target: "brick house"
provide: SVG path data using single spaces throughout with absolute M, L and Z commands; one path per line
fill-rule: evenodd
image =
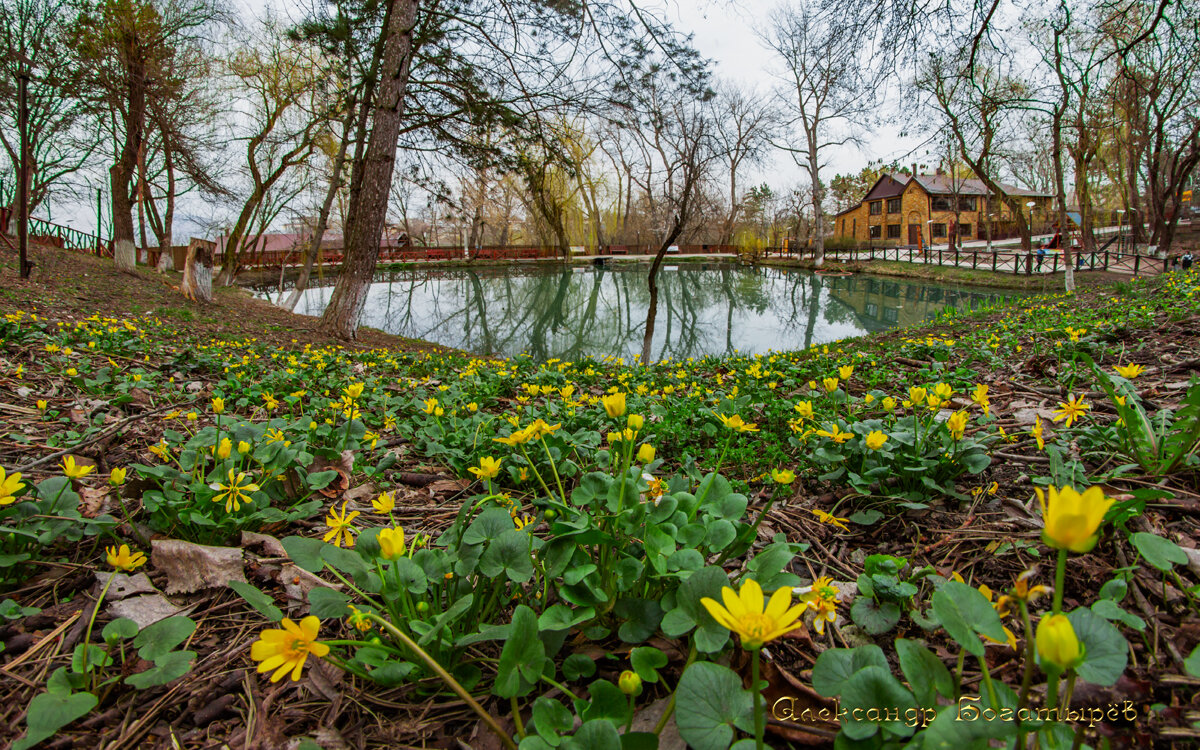
M 987 187 L 979 179 L 950 177 L 939 170 L 938 175 L 883 174 L 858 204 L 835 215 L 834 238 L 876 245 L 926 245 L 930 243 L 948 243 L 952 237 L 964 241 L 987 239 L 989 222 L 993 240 L 1017 235 L 1010 209 L 998 197 L 990 196 Z M 1047 222 L 1053 210 L 1053 196 L 1001 183 L 1008 195 L 1017 197 L 1022 204 L 1032 200 L 1035 204 L 1032 211 L 1034 225 Z M 956 224 L 955 202 L 958 207 Z

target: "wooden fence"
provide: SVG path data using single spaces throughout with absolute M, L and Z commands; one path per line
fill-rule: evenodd
M 882 260 L 987 270 L 995 273 L 1030 274 L 1046 272 L 1056 273 L 1065 269 L 1064 256 L 1058 251 L 1039 256 L 1036 251 L 1013 250 L 1009 251 L 981 248 L 930 248 L 920 249 L 910 246 L 891 247 L 856 247 L 826 251 L 825 256 L 827 260 L 852 262 Z M 1169 269 L 1169 257 L 1131 252 L 1114 245 L 1115 237 L 1094 251 L 1086 252 L 1077 248 L 1072 251 L 1072 259 L 1078 271 L 1101 270 L 1138 275 L 1159 273 Z

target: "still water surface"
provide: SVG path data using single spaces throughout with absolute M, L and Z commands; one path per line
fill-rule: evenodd
M 381 272 L 370 289 L 361 323 L 398 335 L 426 340 L 480 354 L 513 355 L 525 352 L 538 359 L 617 356 L 629 359 L 641 351 L 649 300 L 645 265 L 624 268 L 501 267 L 426 269 Z M 1003 291 L 867 276 L 823 276 L 803 271 L 717 263 L 665 265 L 659 273 L 659 305 L 653 347 L 655 359 L 788 350 L 922 322 L 947 307 L 971 309 L 1003 299 Z M 319 316 L 333 291 L 331 279 L 328 285 L 308 288 L 295 311 Z M 260 296 L 277 302 L 279 291 L 259 291 Z

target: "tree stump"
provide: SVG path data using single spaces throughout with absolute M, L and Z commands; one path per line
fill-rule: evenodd
M 136 249 L 132 241 L 122 239 L 114 241 L 114 262 L 118 270 L 131 274 L 136 274 Z
M 166 272 L 174 270 L 173 248 L 169 245 L 164 248 L 160 248 L 160 253 L 156 267 L 156 271 L 161 274 Z
M 189 245 L 184 266 L 184 275 L 181 287 L 182 294 L 190 300 L 208 303 L 213 301 L 212 287 L 213 281 L 213 243 L 202 240 L 193 239 Z

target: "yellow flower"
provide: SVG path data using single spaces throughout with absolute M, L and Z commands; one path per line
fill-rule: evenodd
M 1038 624 L 1035 641 L 1038 654 L 1044 671 L 1060 671 L 1076 667 L 1083 659 L 1084 651 L 1069 620 L 1066 615 L 1060 613 L 1046 616 Z
M 371 621 L 366 614 L 353 605 L 348 605 L 352 612 L 347 618 L 348 624 L 361 632 L 365 633 L 371 630 L 373 626 Z
M 170 448 L 165 440 L 160 440 L 160 442 L 149 447 L 150 452 L 164 461 L 168 460 L 170 457 Z
M 946 383 L 942 382 L 937 384 L 934 389 L 934 393 L 940 400 L 944 401 L 950 399 L 954 392 L 951 386 Z
M 968 420 L 968 415 L 966 411 L 958 411 L 951 415 L 947 420 L 947 427 L 953 440 L 960 440 L 964 435 Z
M 889 396 L 882 399 L 882 404 L 885 409 L 889 411 L 894 410 L 896 406 L 896 402 L 895 398 Z
M 321 538 L 326 542 L 331 542 L 336 546 L 340 547 L 344 545 L 348 548 L 354 546 L 354 534 L 358 532 L 352 525 L 355 518 L 360 515 L 359 510 L 346 514 L 348 500 L 343 505 L 340 513 L 331 507 L 326 518 L 326 525 L 330 530 Z
M 850 531 L 846 524 L 849 519 L 837 517 L 830 513 L 817 509 L 809 509 L 817 518 L 821 523 L 838 527 L 846 531 Z
M 840 444 L 844 443 L 853 437 L 853 433 L 841 431 L 839 426 L 836 423 L 831 425 L 829 430 L 818 430 L 815 434 L 832 439 L 835 443 Z
M 372 500 L 372 506 L 377 513 L 384 514 L 392 512 L 395 506 L 395 502 L 394 497 L 391 493 L 383 492 L 376 498 Z
M 806 602 L 808 606 L 815 610 L 813 621 L 814 630 L 820 635 L 824 635 L 825 623 L 834 623 L 837 619 L 836 607 L 838 599 L 839 589 L 834 586 L 830 577 L 821 577 L 814 581 L 811 587 L 801 595 L 801 601 Z
M 109 565 L 116 569 L 128 572 L 133 570 L 146 563 L 146 558 L 143 552 L 137 551 L 131 553 L 130 549 L 128 545 L 122 544 L 119 548 L 115 547 L 110 547 L 106 548 L 106 558 Z
M 261 396 L 268 411 L 274 410 L 278 406 L 278 402 L 271 393 L 266 393 Z
M 15 494 L 26 486 L 21 482 L 22 474 L 18 473 L 7 474 L 3 467 L 0 467 L 0 506 L 9 505 L 15 502 Z
M 1065 419 L 1068 429 L 1077 420 L 1082 418 L 1091 407 L 1084 400 L 1082 395 L 1077 399 L 1070 393 L 1066 403 L 1060 402 L 1059 409 L 1055 411 L 1053 421 L 1057 422 Z
M 73 456 L 69 455 L 61 462 L 61 467 L 65 476 L 72 479 L 79 479 L 91 473 L 96 469 L 95 465 L 77 465 Z
M 794 409 L 802 418 L 809 419 L 813 419 L 814 411 L 811 401 L 799 401 L 794 407 Z
M 831 393 L 838 389 L 839 382 L 838 378 L 828 377 L 822 380 L 822 385 L 826 392 Z
M 722 626 L 739 635 L 743 648 L 753 650 L 795 629 L 801 615 L 808 607 L 808 603 L 803 601 L 791 607 L 792 590 L 786 586 L 774 592 L 764 609 L 764 594 L 757 580 L 747 579 L 738 593 L 728 586 L 722 589 L 723 606 L 709 597 L 702 598 L 701 603 L 715 620 Z
M 869 450 L 876 451 L 882 448 L 888 439 L 888 436 L 880 431 L 872 431 L 865 437 L 865 445 Z
M 914 404 L 919 404 L 925 400 L 927 395 L 927 389 L 922 387 L 910 387 L 908 391 L 909 395 L 909 400 Z
M 977 384 L 971 396 L 972 401 L 979 405 L 985 416 L 990 415 L 990 403 L 988 393 L 989 387 L 985 384 Z
M 494 478 L 498 475 L 501 461 L 490 456 L 485 456 L 480 459 L 478 467 L 473 466 L 468 468 L 468 471 L 475 475 L 479 480 L 486 480 Z
M 791 470 L 783 469 L 785 470 L 772 469 L 770 473 L 772 480 L 779 484 L 785 485 L 789 485 L 795 481 L 795 474 Z
M 641 430 L 644 425 L 644 419 L 642 415 L 632 414 L 627 417 L 627 426 L 634 430 Z
M 211 402 L 213 412 L 216 414 L 222 414 L 225 409 L 225 402 L 223 398 L 218 397 L 214 397 Z
M 397 559 L 405 554 L 405 535 L 402 528 L 394 527 L 381 529 L 377 537 L 381 551 L 381 555 L 384 559 L 391 560 Z
M 352 399 L 357 399 L 362 395 L 364 388 L 364 384 L 360 383 L 356 383 L 348 386 L 344 389 L 344 395 L 345 395 Z
M 239 454 L 245 455 L 251 452 L 252 446 L 248 442 L 244 441 L 239 441 L 237 448 Z
M 739 414 L 728 417 L 722 414 L 717 414 L 718 417 L 727 428 L 736 432 L 758 432 L 757 424 L 743 421 Z
M 127 468 L 113 468 L 110 473 L 109 483 L 114 486 L 119 486 L 125 483 L 127 472 Z M 2 476 L 2 470 L 0 470 L 0 476 Z
M 241 503 L 251 503 L 250 493 L 259 491 L 260 486 L 253 482 L 242 483 L 246 478 L 245 472 L 235 473 L 235 469 L 230 468 L 228 472 L 228 484 L 214 483 L 211 487 L 222 491 L 212 498 L 213 502 L 225 501 L 226 513 L 240 510 Z
M 848 380 L 852 375 L 854 371 L 854 365 L 845 365 L 838 368 L 839 377 L 843 380 Z
M 601 398 L 602 404 L 608 416 L 614 418 L 624 415 L 626 410 L 626 398 L 625 393 L 621 392 L 607 395 Z
M 470 412 L 474 413 L 478 411 L 479 407 L 476 402 L 469 402 L 466 407 Z
M 514 514 L 513 519 L 516 529 L 521 530 L 534 524 L 536 520 L 533 516 L 527 514 L 523 516 L 518 516 Z
M 438 407 L 438 400 L 435 398 L 429 398 L 423 402 L 423 412 L 427 414 L 434 414 L 434 413 Z
M 863 398 L 863 402 L 868 405 L 873 403 L 875 399 L 874 395 L 870 393 L 866 393 Z
M 640 463 L 644 464 L 648 464 L 654 461 L 656 452 L 653 445 L 646 443 L 640 446 L 637 453 L 637 458 Z
M 1035 415 L 1035 425 L 1031 430 L 1031 434 L 1036 440 L 1039 450 L 1044 450 L 1044 439 L 1043 435 L 1044 427 L 1040 418 L 1040 415 Z
M 1114 369 L 1117 374 L 1127 379 L 1131 380 L 1136 378 L 1146 370 L 1143 366 L 1136 364 L 1131 364 L 1124 366 L 1115 366 Z
M 539 418 L 526 428 L 529 433 L 531 439 L 539 439 L 546 435 L 551 434 L 561 428 L 561 423 L 553 425 L 549 425 L 545 420 Z
M 232 451 L 232 441 L 228 438 L 222 438 L 216 449 L 216 455 L 218 458 L 223 460 L 229 458 Z
M 36 406 L 38 410 L 43 412 L 47 410 L 48 406 L 48 400 L 40 399 L 36 401 Z
M 290 441 L 286 440 L 284 433 L 279 428 L 269 428 L 266 432 L 264 436 L 266 439 L 267 443 L 282 442 L 286 446 L 290 445 Z
M 1044 521 L 1043 540 L 1050 547 L 1081 553 L 1090 551 L 1098 540 L 1097 530 L 1114 501 L 1105 497 L 1100 487 L 1092 486 L 1081 494 L 1068 485 L 1058 489 L 1050 485 L 1047 497 L 1040 488 L 1035 488 L 1040 503 Z
M 316 641 L 319 630 L 319 618 L 310 615 L 297 624 L 287 617 L 281 621 L 282 629 L 265 629 L 251 647 L 251 658 L 259 663 L 256 671 L 263 673 L 274 670 L 270 682 L 277 682 L 290 672 L 290 678 L 294 681 L 299 681 L 305 661 L 310 653 L 319 659 L 329 653 L 329 646 Z

